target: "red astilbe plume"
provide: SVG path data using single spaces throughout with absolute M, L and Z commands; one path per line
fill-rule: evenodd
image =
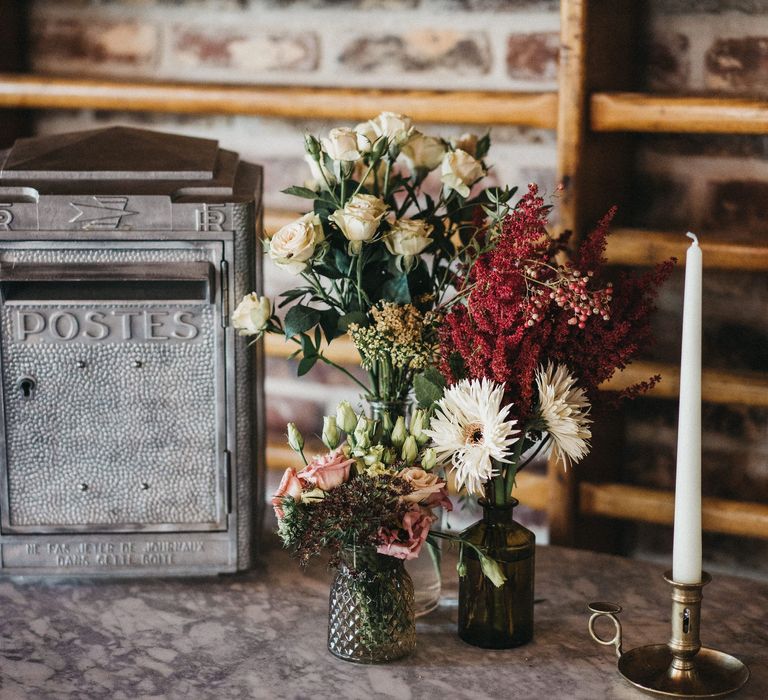
M 553 239 L 546 231 L 548 210 L 533 184 L 504 222 L 495 246 L 480 256 L 462 283 L 467 302 L 453 305 L 441 330 L 442 369 L 451 382 L 463 377 L 486 378 L 505 383 L 505 401 L 514 403 L 519 419 L 530 417 L 534 410 L 536 369 L 549 361 L 565 364 L 592 401 L 597 397 L 597 387 L 650 345 L 652 337 L 650 323 L 656 289 L 671 273 L 673 262 L 669 261 L 640 276 L 621 275 L 614 283 L 603 279 L 605 244 L 613 209 L 572 255 L 572 262 L 558 263 L 555 257 L 565 249 L 566 235 Z M 626 391 L 627 396 L 650 388 L 659 378 L 655 377 Z

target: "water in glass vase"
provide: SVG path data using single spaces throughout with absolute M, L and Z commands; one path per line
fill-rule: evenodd
M 513 520 L 513 509 L 517 501 L 501 506 L 495 506 L 481 498 L 484 514 L 483 519 L 472 525 L 461 534 L 463 538 L 484 549 L 489 556 L 498 562 L 507 579 L 501 587 L 497 587 L 483 574 L 478 557 L 471 548 L 464 546 L 464 559 L 466 574 L 460 578 L 459 595 L 458 634 L 462 640 L 475 646 L 494 649 L 510 648 L 527 643 L 533 637 L 533 617 L 535 537 L 531 531 Z
M 434 610 L 439 604 L 442 588 L 442 579 L 439 564 L 439 549 L 436 553 L 430 545 L 425 543 L 418 558 L 406 562 L 406 568 L 412 580 L 414 589 L 414 608 L 416 617 L 420 617 Z M 408 421 L 411 413 L 411 402 L 407 399 L 395 401 L 381 401 L 368 398 L 369 415 L 372 419 L 380 420 L 386 411 L 394 423 L 399 415 Z M 438 521 L 435 526 L 440 526 L 442 522 Z

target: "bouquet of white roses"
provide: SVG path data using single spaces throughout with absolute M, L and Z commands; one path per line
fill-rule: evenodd
M 318 360 L 337 367 L 361 386 L 370 401 L 402 401 L 409 395 L 415 373 L 432 363 L 437 346 L 435 328 L 441 306 L 458 270 L 469 266 L 485 247 L 484 217 L 503 219 L 512 191 L 492 189 L 471 193 L 488 171 L 484 160 L 490 144 L 490 136 L 465 135 L 453 142 L 420 133 L 407 116 L 386 112 L 356 128 L 333 128 L 326 138 L 305 137 L 306 157 L 314 179 L 305 186 L 290 187 L 284 192 L 312 201 L 312 210 L 279 230 L 264 245 L 271 262 L 301 279 L 297 286 L 283 293 L 279 307 L 289 307 L 282 321 L 269 301 L 249 294 L 232 317 L 242 334 L 259 336 L 265 332 L 280 333 L 297 345 L 298 375 L 304 375 Z M 325 345 L 349 332 L 370 377 L 366 385 L 324 355 Z M 439 170 L 439 184 L 429 175 Z

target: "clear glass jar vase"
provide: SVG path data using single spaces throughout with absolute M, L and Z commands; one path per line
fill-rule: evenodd
M 415 613 L 417 618 L 434 610 L 439 604 L 442 588 L 442 580 L 439 562 L 441 554 L 431 548 L 440 546 L 425 543 L 418 558 L 406 562 L 406 568 L 413 582 L 415 601 Z M 413 403 L 408 399 L 393 401 L 381 401 L 366 397 L 369 417 L 373 419 L 381 419 L 384 412 L 388 412 L 394 424 L 398 416 L 402 416 L 407 422 L 410 418 Z M 438 517 L 442 519 L 442 513 L 438 513 Z M 435 525 L 441 525 L 441 519 Z
M 366 664 L 384 663 L 407 656 L 416 647 L 413 585 L 402 560 L 376 553 L 373 548 L 353 548 L 342 550 L 342 558 L 330 590 L 329 607 L 328 648 L 331 654 L 343 660 Z
M 515 647 L 529 642 L 533 636 L 533 619 L 535 535 L 513 519 L 513 509 L 519 502 L 514 499 L 508 504 L 497 506 L 481 498 L 479 502 L 483 509 L 483 519 L 472 525 L 462 533 L 462 538 L 483 549 L 487 555 L 498 562 L 507 580 L 501 587 L 497 587 L 483 574 L 478 556 L 470 547 L 464 547 L 464 559 L 466 574 L 459 579 L 458 635 L 467 643 L 483 648 L 500 649 Z

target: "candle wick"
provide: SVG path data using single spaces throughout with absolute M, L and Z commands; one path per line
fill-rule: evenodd
M 698 240 L 697 235 L 691 232 L 687 232 L 685 235 L 693 240 L 693 245 L 698 245 Z

